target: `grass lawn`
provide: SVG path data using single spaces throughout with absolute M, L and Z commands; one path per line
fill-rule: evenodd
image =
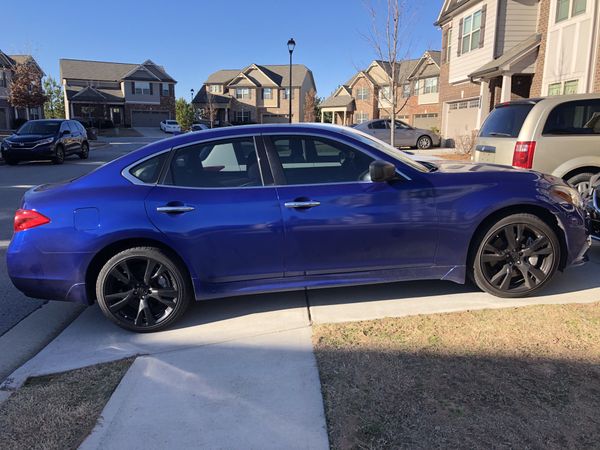
M 418 316 L 343 324 L 317 325 L 314 329 L 314 342 L 324 398 L 331 448 L 500 448 L 579 449 L 600 447 L 600 303 L 580 305 L 557 305 Z
M 133 361 L 133 358 L 123 360 L 84 368 L 62 373 L 28 379 L 21 388 L 0 405 L 0 449 L 6 450 L 19 449 L 76 449 L 92 430 L 105 405 Z

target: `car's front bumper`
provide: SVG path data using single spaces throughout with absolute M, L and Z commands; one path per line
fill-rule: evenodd
M 14 145 L 10 147 L 4 146 L 2 149 L 2 155 L 4 159 L 23 160 L 33 160 L 53 157 L 55 152 L 55 145 L 52 143 L 40 145 L 32 148 L 21 148 Z

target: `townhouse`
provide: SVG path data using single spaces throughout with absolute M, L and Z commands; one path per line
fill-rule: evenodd
M 148 59 L 140 64 L 69 59 L 60 59 L 60 76 L 64 91 L 66 119 L 74 119 L 98 126 L 159 127 L 160 121 L 175 118 L 175 80 L 166 72 L 165 68 Z
M 292 122 L 300 122 L 304 120 L 307 96 L 316 93 L 316 87 L 312 72 L 306 66 L 299 64 L 292 65 L 291 80 L 292 87 L 290 92 L 290 65 L 265 65 L 251 64 L 243 69 L 225 70 L 220 70 L 210 75 L 199 90 L 191 103 L 199 115 L 210 120 L 207 116 L 213 114 L 212 120 L 216 122 L 230 122 L 235 124 L 250 123 L 275 123 L 288 122 L 290 101 L 292 106 Z
M 600 12 L 597 0 L 445 0 L 435 23 L 442 30 L 442 50 L 440 66 L 441 133 L 449 146 L 460 136 L 469 135 L 479 128 L 489 112 L 496 104 L 513 99 L 574 93 L 598 92 L 600 85 L 599 37 Z
M 13 107 L 9 102 L 9 92 L 11 79 L 18 64 L 30 64 L 35 74 L 36 81 L 41 87 L 42 78 L 45 74 L 35 60 L 31 55 L 8 55 L 0 50 L 0 130 L 7 130 L 15 128 L 18 125 L 19 119 L 24 120 L 43 118 L 43 107 L 35 107 L 23 108 Z
M 391 67 L 387 61 L 374 60 L 366 69 L 358 72 L 349 80 L 334 91 L 332 95 L 321 103 L 321 122 L 325 121 L 325 113 L 329 114 L 332 123 L 348 125 L 390 116 L 390 104 L 388 100 L 390 93 Z M 397 90 L 397 118 L 415 127 L 429 129 L 439 129 L 440 123 L 439 82 L 440 70 L 440 51 L 428 50 L 419 58 L 399 61 L 395 84 L 401 88 Z

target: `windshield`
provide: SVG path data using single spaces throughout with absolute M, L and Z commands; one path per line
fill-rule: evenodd
M 524 122 L 528 114 L 535 105 L 530 103 L 519 103 L 498 107 L 493 110 L 485 121 L 479 134 L 480 137 L 500 137 L 517 138 Z
M 375 148 L 380 151 L 392 157 L 421 172 L 428 172 L 431 170 L 423 164 L 411 158 L 405 153 L 382 141 L 374 137 L 355 128 L 344 128 L 344 132 L 365 144 Z
M 52 135 L 56 134 L 62 122 L 52 121 L 28 121 L 15 133 L 18 135 Z
M 178 123 L 177 121 L 173 120 L 167 120 L 167 122 L 166 123 L 170 125 L 177 125 Z

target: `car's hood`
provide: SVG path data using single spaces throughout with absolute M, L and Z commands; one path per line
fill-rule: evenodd
M 34 142 L 43 139 L 53 137 L 55 136 L 53 134 L 49 134 L 41 135 L 42 134 L 20 135 L 14 134 L 7 138 L 6 140 L 17 143 L 21 142 L 23 143 Z
M 442 160 L 438 161 L 428 160 L 433 162 L 440 172 L 446 173 L 487 172 L 528 172 L 528 171 L 510 166 L 496 164 L 468 162 L 460 161 L 448 161 Z

